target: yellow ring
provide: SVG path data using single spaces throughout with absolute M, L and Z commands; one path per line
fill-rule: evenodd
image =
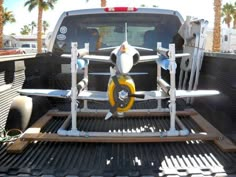
M 130 89 L 130 93 L 133 94 L 135 93 L 135 86 L 133 81 L 131 77 L 127 76 L 118 76 L 118 81 L 120 84 L 121 85 L 127 86 Z M 108 95 L 109 101 L 112 107 L 113 106 L 115 105 L 115 102 L 113 94 L 115 87 L 115 85 L 112 79 L 111 79 L 108 85 Z M 135 99 L 134 97 L 130 97 L 129 103 L 128 103 L 126 107 L 122 108 L 118 107 L 117 110 L 119 112 L 125 112 L 127 111 L 133 106 Z

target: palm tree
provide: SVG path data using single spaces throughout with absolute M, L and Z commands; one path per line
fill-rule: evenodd
M 20 33 L 23 35 L 29 35 L 29 34 L 31 30 L 29 26 L 28 25 L 24 25 L 23 28 L 22 27 Z
M 223 23 L 224 21 L 227 25 L 229 29 L 230 28 L 230 24 L 232 20 L 232 16 L 234 12 L 234 6 L 231 4 L 229 3 L 227 3 L 223 5 L 222 11 Z
M 233 28 L 236 29 L 236 3 L 235 1 L 234 6 L 233 19 Z
M 49 8 L 52 9 L 54 8 L 54 4 L 58 1 L 56 0 L 27 0 L 24 5 L 24 6 L 28 6 L 28 10 L 31 12 L 34 8 L 38 7 L 38 17 L 37 34 L 37 47 L 38 53 L 42 53 L 42 21 L 43 11 L 45 11 L 49 9 Z
M 4 47 L 3 46 L 3 0 L 0 0 L 0 48 Z
M 45 35 L 46 33 L 46 32 L 49 26 L 49 23 L 48 22 L 44 20 L 43 23 L 43 31 Z
M 214 7 L 215 15 L 214 28 L 213 35 L 214 33 L 213 40 L 213 49 L 212 47 L 213 52 L 218 52 L 220 51 L 221 39 L 221 0 L 214 0 Z
M 15 18 L 12 12 L 13 11 L 8 11 L 7 8 L 4 8 L 3 11 L 3 27 L 7 22 L 12 23 L 16 22 Z
M 36 25 L 35 21 L 33 21 L 28 25 L 31 26 L 31 36 L 33 33 L 34 29 L 36 26 Z
M 9 22 L 10 23 L 12 23 L 16 21 L 14 16 L 12 12 L 13 11 L 8 11 L 6 7 L 4 10 L 3 5 L 4 4 L 0 4 L 0 48 L 4 47 L 3 46 L 3 28 L 5 24 Z M 3 3 L 3 0 L 1 0 L 0 3 Z
M 101 7 L 106 7 L 106 0 L 101 0 Z
M 236 10 L 233 15 L 233 29 L 236 29 Z

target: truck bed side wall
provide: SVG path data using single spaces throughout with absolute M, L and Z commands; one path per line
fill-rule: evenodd
M 236 55 L 228 54 L 216 54 L 206 53 L 205 55 L 199 80 L 199 84 L 198 89 L 215 89 L 220 91 L 221 93 L 220 95 L 211 97 L 199 98 L 195 99 L 194 105 L 197 110 L 205 117 L 215 126 L 221 131 L 225 133 L 229 133 L 236 132 L 235 124 L 236 122 L 236 62 Z
M 8 62 L 0 62 L 0 125 L 3 129 L 4 128 L 6 123 L 11 103 L 12 103 L 12 99 L 18 95 L 17 90 L 21 88 L 24 82 L 25 78 L 25 70 L 24 61 L 10 61 Z

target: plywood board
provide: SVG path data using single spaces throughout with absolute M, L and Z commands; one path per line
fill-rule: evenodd
M 136 117 L 134 118 L 145 116 L 170 116 L 170 113 L 168 112 L 153 112 L 143 111 L 137 110 L 137 112 L 127 112 L 123 115 L 127 116 L 131 117 L 129 118 Z M 93 117 L 104 118 L 106 115 L 108 111 L 109 110 L 105 110 L 102 112 L 96 112 L 96 110 L 92 111 L 94 112 L 78 112 L 77 114 L 78 118 L 81 117 L 85 116 L 88 117 Z M 68 116 L 72 113 L 68 112 L 56 111 L 50 110 L 52 111 L 49 111 L 48 115 L 60 117 Z M 180 111 L 176 111 L 176 115 L 179 116 L 190 116 L 196 114 L 197 114 L 194 110 L 190 109 L 188 110 Z
M 81 137 L 69 136 L 61 136 L 57 134 L 37 133 L 39 134 L 26 134 L 21 138 L 28 141 L 38 140 L 36 141 L 41 141 L 62 142 L 77 142 L 98 143 L 132 143 L 159 142 L 182 142 L 186 141 L 203 140 L 214 140 L 218 138 L 214 135 L 210 134 L 206 135 L 200 134 L 191 134 L 187 136 L 171 137 L 165 137 L 155 136 L 150 134 L 150 136 L 144 135 L 133 134 L 132 136 L 127 136 L 120 134 L 117 133 L 117 135 L 111 136 L 110 133 L 105 133 L 97 132 L 99 136 L 85 136 Z
M 23 151 L 28 144 L 32 141 L 40 141 L 63 142 L 76 142 L 99 143 L 135 143 L 140 142 L 138 143 L 159 142 L 177 142 L 196 141 L 200 140 L 207 141 L 213 141 L 224 151 L 236 151 L 236 146 L 227 138 L 213 126 L 208 122 L 199 114 L 195 110 L 191 109 L 190 110 L 177 112 L 177 115 L 189 115 L 199 126 L 206 134 L 202 134 L 198 133 L 194 134 L 192 133 L 187 136 L 170 137 L 162 136 L 157 136 L 157 133 L 132 133 L 132 135 L 125 134 L 113 134 L 106 132 L 87 132 L 83 133 L 87 136 L 61 136 L 54 133 L 50 134 L 46 133 L 41 133 L 41 128 L 44 127 L 53 116 L 68 116 L 70 112 L 64 112 L 50 111 L 39 119 L 33 126 L 26 130 L 25 134 L 13 144 L 8 148 L 8 152 L 13 152 L 18 153 Z M 157 113 L 154 112 L 149 114 L 152 115 L 158 116 L 163 115 L 169 116 L 169 112 L 165 113 L 166 112 Z M 131 116 L 136 115 L 134 116 L 140 115 L 140 112 L 136 113 L 130 113 Z M 92 115 L 100 116 L 105 113 L 97 113 Z M 149 115 L 147 112 L 145 116 Z M 84 114 L 86 113 L 78 113 L 80 114 Z M 88 113 L 85 115 L 88 116 Z
M 52 117 L 53 116 L 51 116 L 46 113 L 45 115 L 44 115 L 29 128 L 25 131 L 25 134 L 29 133 L 32 134 L 36 134 L 40 133 L 42 127 L 44 127 L 47 123 Z M 19 153 L 23 152 L 23 151 L 27 146 L 30 142 L 28 141 L 24 141 L 21 139 L 17 139 L 16 141 L 7 148 L 7 152 L 12 153 Z
M 192 119 L 200 126 L 203 131 L 212 133 L 213 134 L 218 137 L 218 138 L 214 140 L 215 143 L 222 151 L 227 152 L 235 152 L 236 150 L 236 146 L 230 139 L 225 136 L 218 130 L 212 125 L 203 117 L 198 113 L 191 116 Z
M 23 152 L 23 151 L 27 146 L 29 143 L 29 141 L 22 141 L 21 139 L 17 139 L 16 141 L 7 148 L 7 152 L 10 153 L 19 153 Z

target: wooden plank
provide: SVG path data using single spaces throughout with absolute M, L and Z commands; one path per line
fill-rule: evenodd
M 27 141 L 22 141 L 21 139 L 17 139 L 16 141 L 7 148 L 7 152 L 10 153 L 19 153 L 23 152 L 23 151 L 27 146 L 29 142 Z
M 99 132 L 102 136 L 87 136 L 81 137 L 65 136 L 61 136 L 57 134 L 40 133 L 42 127 L 46 125 L 50 119 L 54 116 L 68 116 L 70 112 L 54 112 L 50 111 L 39 119 L 33 126 L 27 129 L 25 133 L 19 141 L 19 139 L 13 144 L 8 148 L 8 152 L 19 153 L 23 151 L 30 141 L 41 141 L 64 142 L 77 142 L 100 143 L 135 143 L 140 142 L 138 143 L 157 142 L 179 142 L 201 140 L 212 140 L 224 151 L 236 151 L 236 146 L 227 138 L 213 126 L 208 122 L 199 114 L 193 110 L 189 110 L 187 111 L 179 111 L 180 115 L 191 115 L 191 118 L 201 127 L 203 131 L 207 132 L 207 134 L 191 134 L 187 136 L 171 137 L 164 137 L 156 136 L 149 134 L 127 136 L 123 135 L 119 135 L 111 136 L 108 132 L 107 136 L 103 136 L 106 134 L 105 132 Z M 157 116 L 164 115 L 169 115 L 169 113 L 156 113 L 152 113 Z M 140 115 L 138 112 L 135 116 Z M 88 112 L 84 115 L 88 116 Z M 99 114 L 93 114 L 97 116 Z
M 120 135 L 112 136 L 98 136 L 94 137 L 90 136 L 77 137 L 73 136 L 61 136 L 57 134 L 53 133 L 54 134 L 41 133 L 37 133 L 39 134 L 25 134 L 22 138 L 23 140 L 32 141 L 34 140 L 39 141 L 61 142 L 76 142 L 97 143 L 137 143 L 158 142 L 181 142 L 199 140 L 213 140 L 217 138 L 215 135 L 210 134 L 206 135 L 200 134 L 191 134 L 187 136 L 171 137 L 149 136 L 143 135 L 145 136 L 124 136 Z
M 40 128 L 40 129 L 45 126 L 48 122 L 48 121 L 52 119 L 52 116 L 47 113 L 44 115 L 35 122 L 31 127 L 32 128 Z
M 44 127 L 47 123 L 52 117 L 53 116 L 51 116 L 46 113 L 45 115 L 44 115 L 33 124 L 32 127 L 28 128 L 25 132 L 25 134 L 29 133 L 32 134 L 36 134 L 40 133 L 42 127 Z M 7 148 L 7 152 L 10 153 L 19 153 L 23 152 L 23 151 L 27 146 L 30 142 L 28 141 L 24 141 L 21 139 L 17 139 L 16 141 Z
M 208 133 L 212 133 L 214 135 L 218 137 L 215 141 L 214 139 L 215 144 L 223 151 L 226 152 L 236 152 L 236 145 L 229 139 L 225 136 L 218 130 L 212 125 L 203 117 L 198 113 L 199 114 L 191 115 L 191 117 L 203 130 L 204 131 Z
M 170 113 L 168 112 L 142 112 L 136 111 L 138 112 L 127 112 L 123 115 L 127 116 L 131 117 L 129 118 L 135 117 L 135 118 L 143 116 L 170 116 Z M 78 118 L 81 117 L 85 117 L 83 116 L 89 117 L 100 118 L 104 118 L 107 113 L 108 110 L 104 110 L 104 112 L 96 112 L 96 110 L 93 111 L 95 112 L 78 112 L 77 114 Z M 52 110 L 48 112 L 48 115 L 60 117 L 62 117 L 68 116 L 72 113 L 68 112 L 57 111 Z M 177 110 L 176 115 L 179 116 L 190 116 L 198 113 L 196 113 L 196 111 L 191 110 L 193 109 L 188 109 L 190 110 L 178 111 Z

